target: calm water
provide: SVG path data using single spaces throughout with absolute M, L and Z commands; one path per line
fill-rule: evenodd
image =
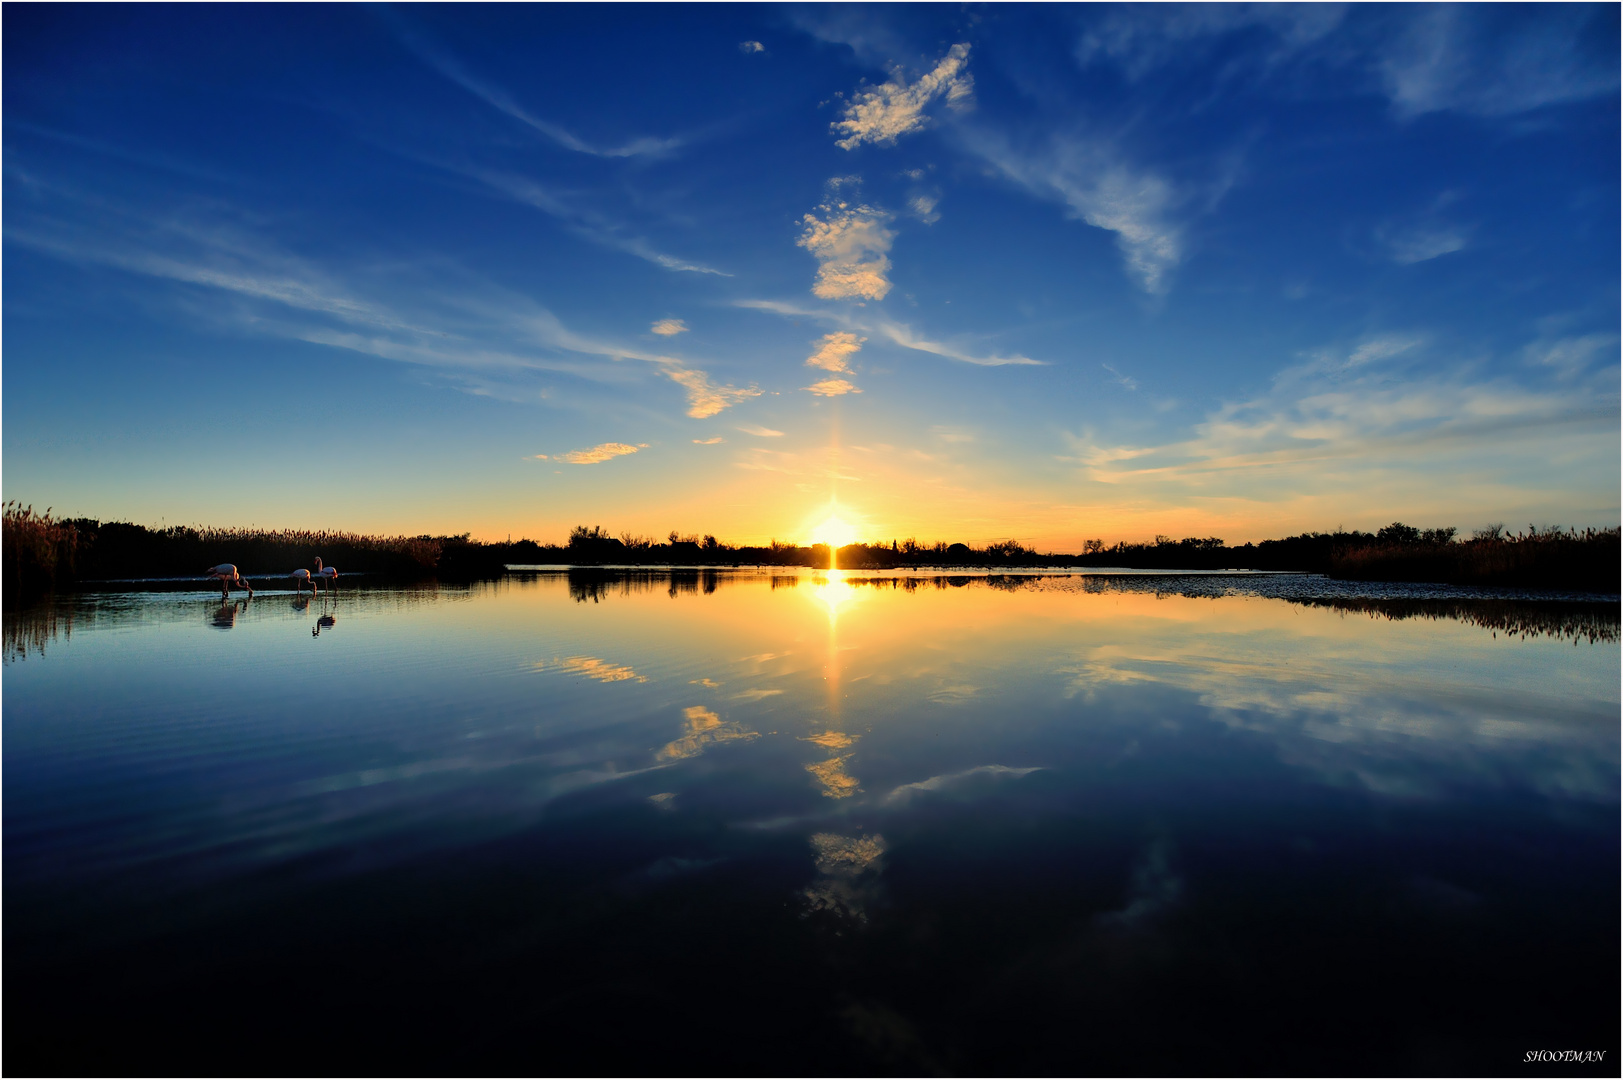
M 273 593 L 226 606 L 204 593 L 102 593 L 8 622 L 4 676 L 4 954 L 7 1072 L 1046 1073 L 1509 1073 L 1535 1049 L 1604 1050 L 1614 1076 L 1619 1037 L 1619 659 L 1617 605 L 1530 604 L 1403 589 L 1361 593 L 1303 579 L 898 578 L 798 572 L 526 574 L 478 587 L 352 590 L 315 602 Z

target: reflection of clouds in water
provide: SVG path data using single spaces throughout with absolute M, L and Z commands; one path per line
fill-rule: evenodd
M 830 756 L 827 760 L 806 765 L 806 769 L 823 785 L 823 796 L 837 799 L 849 797 L 860 791 L 859 781 L 845 772 L 845 763 L 851 758 L 851 754 Z M 802 739 L 832 751 L 843 749 L 853 746 L 858 737 L 839 732 L 830 731 Z
M 753 702 L 784 693 L 782 689 L 753 689 L 733 695 L 734 700 L 740 700 Z
M 940 775 L 921 781 L 899 786 L 886 797 L 886 803 L 904 803 L 916 795 L 927 793 L 944 793 L 975 786 L 980 782 L 1020 778 L 1042 769 L 1043 767 L 1016 768 L 993 764 L 977 767 L 957 773 Z
M 1166 840 L 1160 839 L 1151 844 L 1136 861 L 1132 870 L 1127 900 L 1123 908 L 1099 915 L 1096 921 L 1100 926 L 1133 929 L 1141 926 L 1175 905 L 1183 892 L 1184 882 L 1171 868 L 1170 846 Z
M 647 797 L 649 802 L 653 803 L 656 807 L 662 810 L 669 810 L 673 809 L 673 801 L 677 798 L 677 793 L 673 792 L 662 792 Z
M 559 670 L 572 674 L 583 675 L 594 680 L 607 683 L 625 681 L 648 682 L 647 678 L 639 675 L 629 666 L 617 665 L 598 658 L 586 656 L 577 656 L 550 662 L 541 662 L 535 666 L 540 670 Z
M 1545 688 L 1490 687 L 1428 671 L 1405 670 L 1388 663 L 1347 670 L 1350 662 L 1333 654 L 1292 656 L 1289 663 L 1268 664 L 1222 655 L 1131 656 L 1113 645 L 1090 650 L 1083 662 L 1071 670 L 1071 692 L 1092 703 L 1111 689 L 1156 684 L 1193 694 L 1218 722 L 1272 739 L 1283 763 L 1315 772 L 1331 783 L 1354 784 L 1391 797 L 1430 797 L 1456 786 L 1529 787 L 1546 794 L 1593 799 L 1617 798 L 1619 760 L 1615 704 L 1568 694 L 1556 702 Z M 1236 641 L 1232 647 L 1257 649 L 1257 642 Z
M 658 752 L 658 758 L 663 761 L 690 758 L 702 753 L 707 746 L 716 743 L 757 738 L 759 733 L 743 730 L 735 723 L 724 723 L 715 712 L 700 706 L 686 708 L 684 715 L 685 735 L 668 744 Z
M 713 689 L 719 688 L 723 684 L 707 678 L 690 680 L 690 685 L 699 685 Z
M 887 847 L 881 835 L 845 836 L 833 833 L 817 833 L 809 839 L 815 854 L 817 877 L 803 892 L 810 912 L 825 912 L 860 922 L 866 922 L 866 909 L 877 895 L 877 877 L 882 869 L 882 857 Z
M 825 761 L 808 764 L 804 767 L 823 785 L 823 796 L 838 799 L 852 796 L 860 791 L 859 782 L 843 770 L 851 755 L 845 755 L 830 758 Z
M 842 733 L 830 731 L 817 735 L 803 738 L 803 740 L 829 749 L 841 749 L 854 745 L 856 737 Z

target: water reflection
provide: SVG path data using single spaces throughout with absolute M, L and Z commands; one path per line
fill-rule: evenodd
M 559 660 L 537 663 L 537 670 L 557 670 L 585 676 L 599 682 L 611 683 L 628 681 L 647 682 L 647 678 L 638 674 L 630 666 L 614 664 L 602 659 L 586 656 L 575 656 Z
M 342 602 L 223 604 L 201 593 L 84 595 L 8 620 L 5 696 L 6 973 L 34 990 L 8 1035 L 30 1055 L 79 1052 L 64 1032 L 108 1032 L 106 1046 L 131 1047 L 170 1018 L 232 1005 L 239 1045 L 306 1030 L 319 1009 L 374 1002 L 368 1045 L 401 1047 L 391 1070 L 475 1071 L 462 1035 L 409 1057 L 433 1031 L 473 1032 L 506 1048 L 579 1041 L 614 1048 L 630 1024 L 666 1048 L 722 1014 L 769 1050 L 747 1060 L 694 1057 L 721 1072 L 941 1070 L 1046 1074 L 1075 1069 L 1076 1046 L 1124 1038 L 1161 1071 L 1267 1071 L 1242 1045 L 1362 1046 L 1359 1067 L 1416 1070 L 1415 1024 L 1456 1047 L 1524 1037 L 1530 1018 L 1578 1046 L 1615 1030 L 1615 986 L 1591 959 L 1616 947 L 1619 664 L 1616 605 L 1390 593 L 1358 597 L 1303 579 L 803 573 L 769 571 L 538 572 L 481 585 L 347 590 Z M 325 708 L 311 711 L 285 677 L 341 617 L 346 630 L 320 645 Z M 615 1058 L 629 1073 L 657 1072 L 664 1058 Z M 785 1046 L 828 1049 L 811 1064 L 783 1057 Z M 85 986 L 84 971 L 122 990 L 105 998 Z M 241 693 L 221 694 L 220 671 L 241 672 Z M 310 1004 L 311 969 L 331 996 Z
M 758 732 L 745 730 L 738 723 L 724 722 L 716 712 L 701 706 L 692 706 L 684 710 L 683 736 L 663 746 L 657 756 L 660 761 L 671 761 L 694 757 L 702 753 L 711 744 L 759 738 Z
M 823 913 L 858 924 L 867 923 L 869 909 L 880 896 L 880 877 L 886 844 L 882 835 L 844 835 L 823 831 L 809 837 L 815 857 L 816 879 L 802 892 L 809 913 Z

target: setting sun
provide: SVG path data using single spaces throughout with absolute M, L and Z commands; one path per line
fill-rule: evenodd
M 839 516 L 831 514 L 811 531 L 811 540 L 812 544 L 825 544 L 835 549 L 845 546 L 858 540 L 855 528 Z

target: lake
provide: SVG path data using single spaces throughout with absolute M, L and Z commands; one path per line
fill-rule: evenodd
M 345 586 L 316 600 L 279 591 L 225 604 L 208 592 L 100 592 L 7 619 L 4 682 L 4 960 L 8 1073 L 49 1073 L 1447 1074 L 1585 1070 L 1523 1063 L 1531 1050 L 1607 1051 L 1598 1073 L 1617 1074 L 1620 882 L 1618 605 L 1272 576 L 842 574 L 834 571 L 527 571 L 473 586 Z

